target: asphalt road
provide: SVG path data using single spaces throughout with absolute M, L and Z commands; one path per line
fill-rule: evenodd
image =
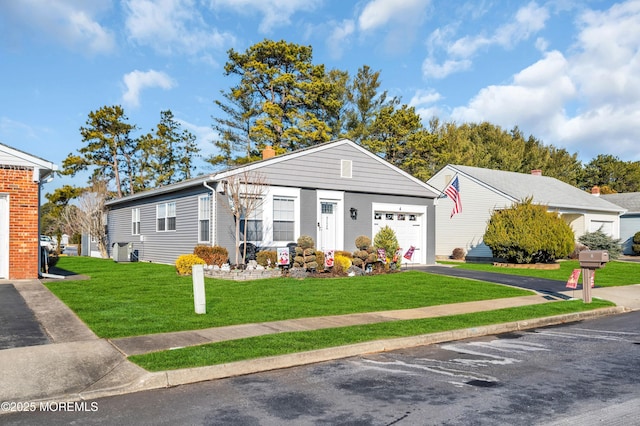
M 614 424 L 619 425 L 637 425 L 640 415 L 640 311 L 585 322 L 358 357 L 331 362 L 191 385 L 89 401 L 69 412 L 61 412 L 60 404 L 54 405 L 55 411 L 0 415 L 0 423 L 5 425 L 48 424 L 138 424 L 275 425 L 576 425 Z

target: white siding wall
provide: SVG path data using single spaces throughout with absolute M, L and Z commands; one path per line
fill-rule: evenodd
M 441 198 L 437 200 L 436 213 L 436 257 L 447 257 L 451 255 L 454 249 L 459 247 L 464 249 L 469 257 L 492 257 L 491 250 L 482 242 L 488 221 L 494 209 L 507 207 L 512 205 L 511 201 L 480 185 L 458 174 L 460 189 L 460 194 L 462 205 L 462 212 L 450 217 L 453 206 L 453 202 L 448 198 Z M 440 189 L 444 189 L 448 180 L 446 176 L 453 177 L 453 173 L 445 169 L 435 175 L 429 182 Z

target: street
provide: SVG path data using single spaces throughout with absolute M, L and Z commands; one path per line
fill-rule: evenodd
M 76 407 L 60 404 L 47 407 L 50 411 L 7 414 L 0 416 L 0 423 L 8 425 L 44 424 L 189 424 L 234 425 L 467 425 L 610 424 L 613 419 L 617 425 L 637 424 L 640 412 L 640 311 L 591 321 L 358 357 L 308 366 L 90 401 Z

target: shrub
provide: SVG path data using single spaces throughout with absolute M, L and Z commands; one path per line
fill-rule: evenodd
M 303 235 L 298 238 L 297 243 L 299 248 L 306 249 L 313 248 L 315 244 L 313 238 L 309 236 L 305 235 Z
M 633 239 L 632 250 L 634 255 L 640 255 L 640 231 L 636 233 L 635 233 L 633 237 Z
M 529 198 L 507 209 L 494 211 L 489 221 L 484 237 L 485 244 L 491 248 L 494 258 L 503 259 L 508 262 L 515 263 L 551 263 L 557 259 L 567 257 L 574 248 L 574 235 L 570 226 L 556 213 L 547 211 L 547 207 L 543 205 L 536 205 L 532 203 L 532 198 Z
M 351 266 L 352 262 L 350 258 L 341 254 L 336 254 L 334 260 L 334 265 L 338 264 L 341 268 L 344 271 L 348 270 Z
M 218 246 L 197 245 L 194 249 L 193 253 L 199 257 L 204 260 L 207 265 L 214 265 L 221 266 L 228 262 L 228 252 L 226 248 Z
M 395 232 L 390 227 L 386 226 L 378 231 L 374 238 L 374 246 L 377 248 L 383 248 L 386 253 L 387 262 L 385 263 L 390 263 L 394 256 L 399 246 Z M 397 259 L 397 266 L 400 266 L 401 258 Z
M 206 265 L 205 261 L 198 256 L 194 254 L 186 254 L 178 257 L 176 261 L 176 269 L 178 274 L 183 275 L 190 275 L 192 272 L 192 266 L 200 264 L 201 265 Z
M 464 259 L 466 254 L 464 249 L 462 248 L 455 248 L 452 253 L 451 258 L 455 260 L 460 260 Z
M 344 256 L 351 259 L 352 257 L 353 259 L 353 255 L 351 252 L 347 251 L 346 251 L 339 250 L 335 251 L 335 256 L 340 255 L 340 256 Z
M 318 267 L 317 259 L 316 255 L 316 251 L 313 247 L 305 248 L 299 245 L 295 248 L 294 267 L 303 268 L 306 270 L 316 270 Z M 300 238 L 298 241 L 300 242 Z
M 325 255 L 323 251 L 319 250 L 318 249 L 315 253 L 316 257 L 316 262 L 318 265 L 318 270 L 323 271 L 325 267 Z
M 361 235 L 363 236 L 358 236 L 355 240 L 355 246 L 360 250 L 366 250 L 370 247 L 372 243 L 371 239 L 367 236 Z
M 262 250 L 257 253 L 256 260 L 258 264 L 264 267 L 270 266 L 273 267 L 277 266 L 277 251 Z M 271 261 L 269 264 L 269 260 Z
M 604 233 L 600 229 L 591 233 L 587 233 L 578 238 L 579 242 L 586 245 L 591 250 L 608 250 L 610 259 L 618 259 L 621 253 L 620 240 L 612 238 L 612 237 Z

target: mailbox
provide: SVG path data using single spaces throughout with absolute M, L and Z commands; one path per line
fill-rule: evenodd
M 604 267 L 609 260 L 609 255 L 608 251 L 604 250 L 587 250 L 579 252 L 579 263 L 582 268 L 593 269 L 598 269 Z

